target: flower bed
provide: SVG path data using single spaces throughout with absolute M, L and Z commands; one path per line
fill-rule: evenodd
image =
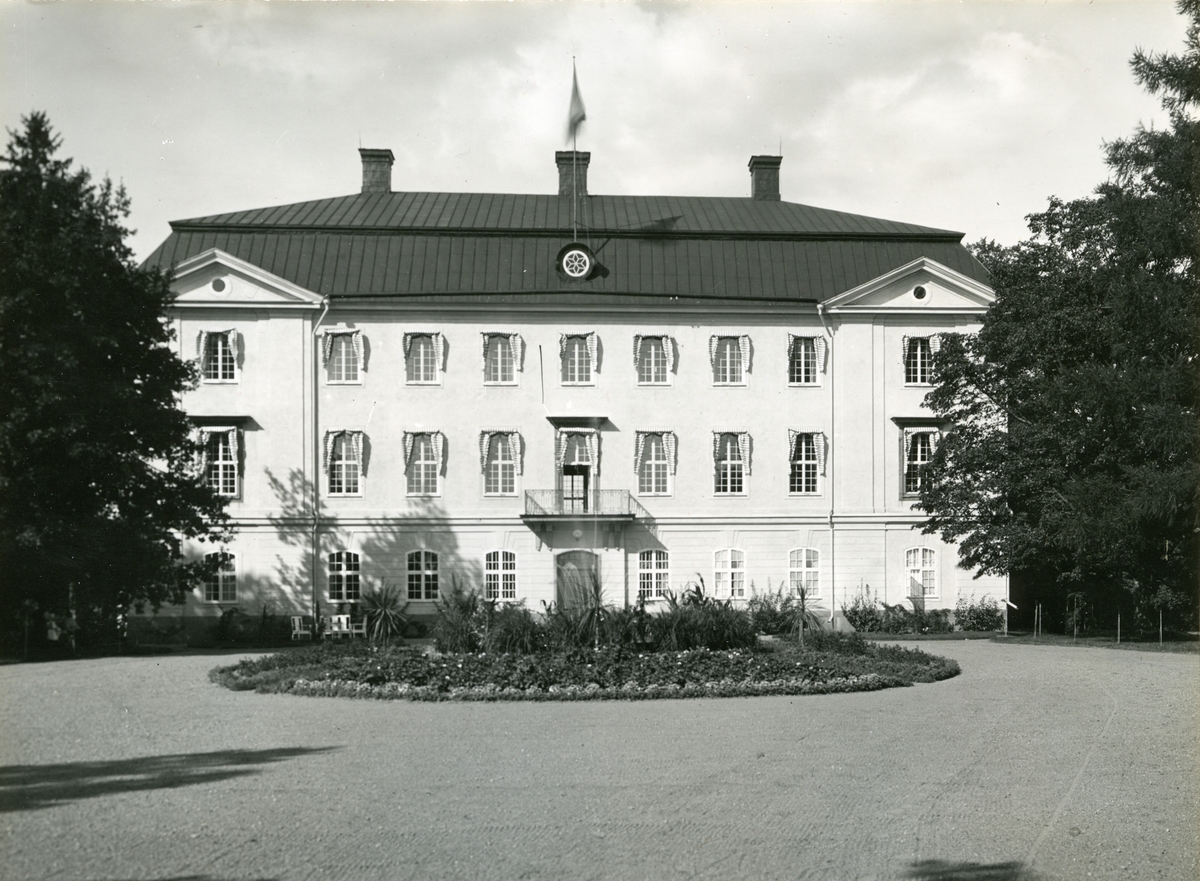
M 305 695 L 443 701 L 639 699 L 762 695 L 794 695 L 876 690 L 950 678 L 960 672 L 957 663 L 912 649 L 873 645 L 855 639 L 823 640 L 823 649 L 804 651 L 789 643 L 768 649 L 719 651 L 637 652 L 619 647 L 536 654 L 427 654 L 405 647 L 373 647 L 362 641 L 307 647 L 214 669 L 209 677 L 230 689 Z

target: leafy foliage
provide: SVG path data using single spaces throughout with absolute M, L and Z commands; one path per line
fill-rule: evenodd
M 379 588 L 372 588 L 364 591 L 361 598 L 362 610 L 366 620 L 367 635 L 372 643 L 387 645 L 392 639 L 401 638 L 410 621 L 405 613 L 408 604 L 407 600 L 402 599 L 400 588 L 396 584 L 389 583 Z
M 170 347 L 173 332 L 163 318 L 171 296 L 166 275 L 135 266 L 125 240 L 129 201 L 124 191 L 107 180 L 95 185 L 86 170 L 72 170 L 71 160 L 55 158 L 60 144 L 43 113 L 32 113 L 10 137 L 0 174 L 0 387 L 0 571 L 0 607 L 8 614 L 30 603 L 59 614 L 75 609 L 81 622 L 114 621 L 123 610 L 178 601 L 204 575 L 204 565 L 183 560 L 183 540 L 227 541 L 223 500 L 194 478 L 190 425 L 178 405 L 179 395 L 194 383 L 194 367 L 180 361 Z
M 964 631 L 984 632 L 1001 630 L 1004 623 L 1003 613 L 996 600 L 989 597 L 978 601 L 971 601 L 964 597 L 959 597 L 954 612 L 955 625 L 957 629 Z
M 850 605 L 842 605 L 843 614 L 857 632 L 871 632 L 901 634 L 947 633 L 951 630 L 949 610 L 941 609 L 926 610 L 922 602 L 915 602 L 912 611 L 902 605 L 890 605 L 880 602 L 868 586 L 864 584 L 860 588 Z
M 1200 558 L 1200 465 L 1197 460 L 1200 318 L 1200 127 L 1194 114 L 1200 77 L 1200 0 L 1183 0 L 1179 9 L 1191 19 L 1184 56 L 1135 54 L 1132 65 L 1139 82 L 1160 96 L 1172 119 L 1169 130 L 1143 129 L 1105 146 L 1111 177 L 1089 198 L 1066 202 L 1052 198 L 1046 211 L 1029 217 L 1032 238 L 1008 249 L 983 241 L 975 252 L 992 273 L 997 299 L 977 337 L 949 336 L 935 360 L 935 386 L 926 403 L 956 427 L 939 447 L 919 504 L 928 515 L 926 530 L 960 544 L 963 565 L 990 573 L 1031 572 L 1069 591 L 1083 589 L 1100 604 L 1143 603 L 1182 610 L 1193 606 Z

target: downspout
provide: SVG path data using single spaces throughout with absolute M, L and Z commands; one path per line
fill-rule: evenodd
M 833 368 L 834 353 L 833 334 L 826 320 L 824 304 L 818 303 L 815 308 L 829 342 L 827 359 L 827 374 L 829 378 L 829 412 L 830 444 L 828 445 L 826 467 L 827 476 L 826 481 L 829 493 L 828 527 L 829 531 L 830 561 L 831 625 L 836 627 L 836 537 L 834 521 L 836 482 L 833 478 L 834 471 L 833 462 L 837 454 L 837 444 L 833 442 L 835 433 L 835 392 L 836 372 Z
M 311 510 L 312 516 L 310 543 L 310 576 L 314 639 L 319 637 L 320 606 L 318 592 L 318 576 L 319 556 L 318 533 L 320 522 L 320 494 L 319 489 L 322 460 L 319 420 L 319 354 L 316 342 L 320 326 L 329 309 L 329 297 L 322 298 L 322 312 L 313 326 L 312 337 L 312 368 L 311 372 L 312 390 L 312 449 L 313 453 Z

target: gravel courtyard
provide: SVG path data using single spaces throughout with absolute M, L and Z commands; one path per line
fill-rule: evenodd
M 207 682 L 207 670 L 241 656 L 210 654 L 0 666 L 0 876 L 6 879 L 881 879 L 1184 879 L 1200 878 L 1200 657 L 1187 655 L 964 642 L 922 644 L 963 664 L 963 675 L 946 682 L 875 693 L 804 697 L 535 704 L 421 704 L 314 699 L 229 692 Z

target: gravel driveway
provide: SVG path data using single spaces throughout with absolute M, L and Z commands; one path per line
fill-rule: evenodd
M 1183 879 L 1200 878 L 1200 657 L 1110 650 L 1006 645 L 975 641 L 925 644 L 961 662 L 964 674 L 948 682 L 873 693 L 826 696 L 584 703 L 420 704 L 267 696 L 226 691 L 207 682 L 206 671 L 239 656 L 211 654 L 0 666 L 0 874 L 3 878 L 128 879 L 847 879 Z

